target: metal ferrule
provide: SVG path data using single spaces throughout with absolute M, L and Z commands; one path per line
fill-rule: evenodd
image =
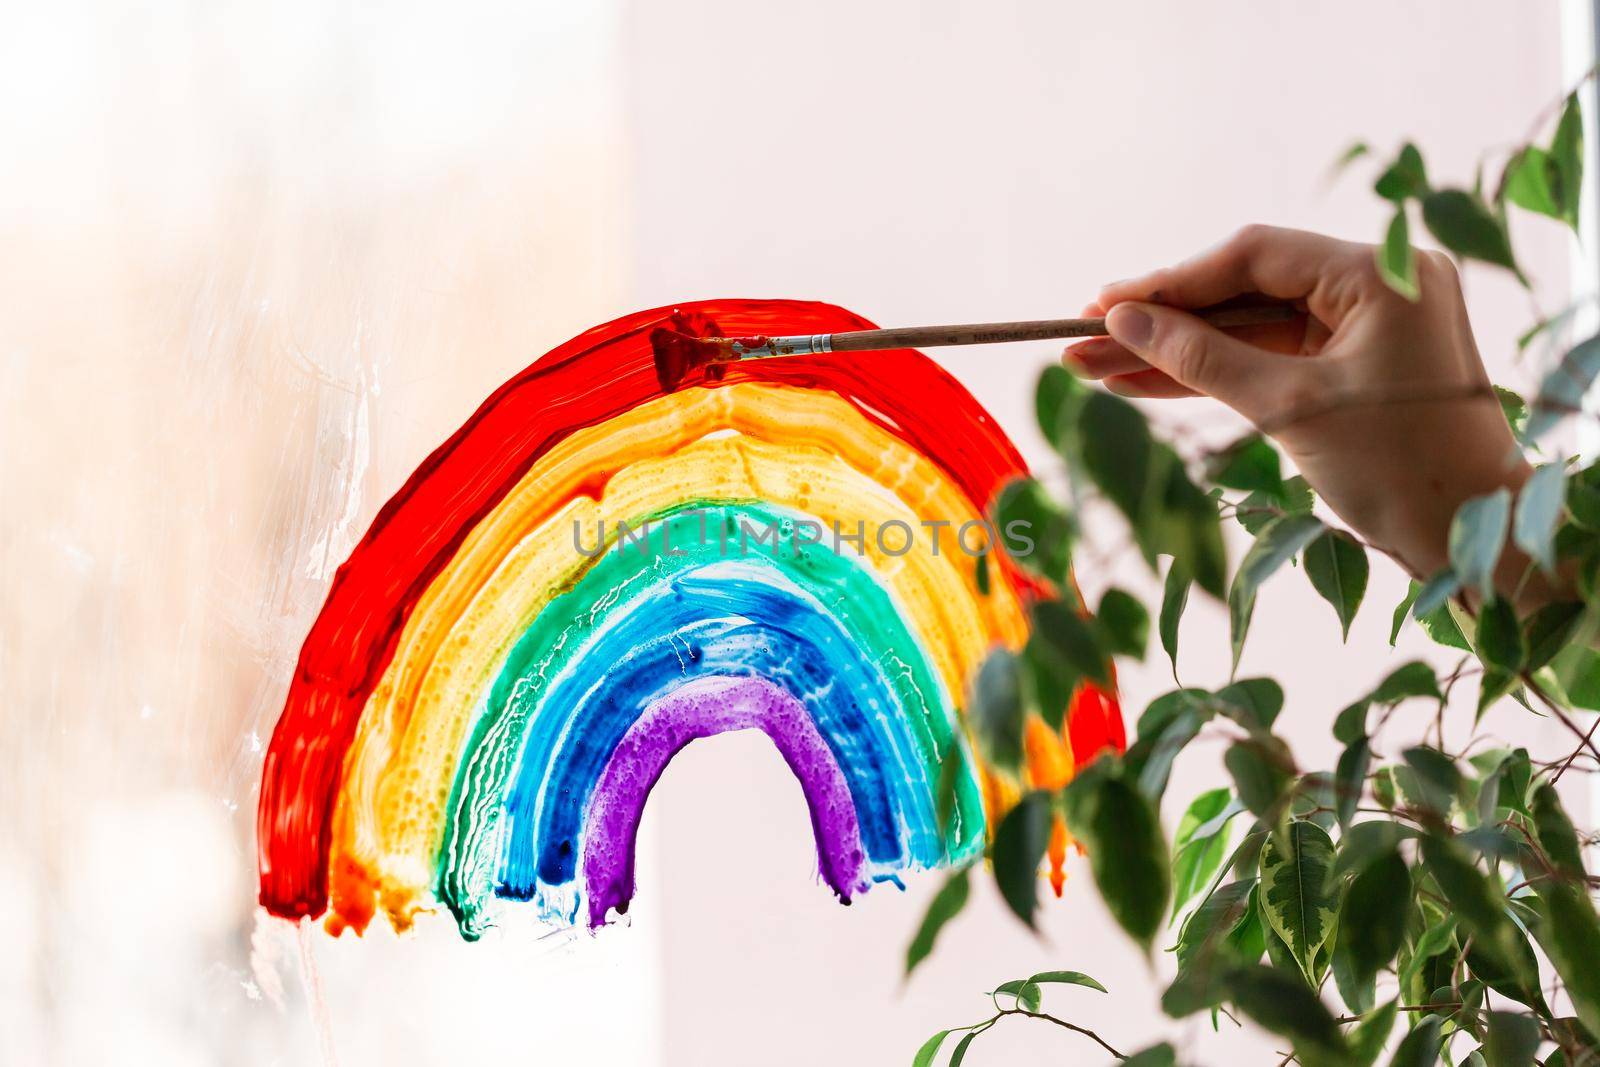
M 828 353 L 832 351 L 831 334 L 774 337 L 769 338 L 766 345 L 747 348 L 737 342 L 732 345 L 733 352 L 740 358 L 761 358 L 771 356 L 806 355 Z

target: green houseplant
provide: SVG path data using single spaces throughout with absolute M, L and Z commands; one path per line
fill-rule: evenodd
M 1600 366 L 1600 338 L 1589 338 L 1559 355 L 1530 399 L 1496 388 L 1505 415 L 1537 471 L 1518 495 L 1499 491 L 1463 503 L 1450 530 L 1449 565 L 1419 584 L 1393 610 L 1390 644 L 1403 626 L 1418 625 L 1440 646 L 1439 663 L 1410 661 L 1349 702 L 1331 725 L 1342 752 L 1333 768 L 1305 767 L 1275 730 L 1285 693 L 1273 678 L 1230 678 L 1216 689 L 1182 685 L 1129 713 L 1136 729 L 1125 755 L 1098 759 L 1061 790 L 1028 793 L 995 829 L 988 868 L 1009 908 L 1033 925 L 1038 868 L 1056 812 L 1086 849 L 1093 881 L 1114 919 L 1146 951 L 1174 948 L 1179 969 L 1160 1002 L 1171 1017 L 1249 1018 L 1286 1041 L 1285 1064 L 1600 1064 L 1600 883 L 1584 860 L 1591 833 L 1564 808 L 1555 787 L 1564 775 L 1600 769 L 1600 468 L 1559 454 L 1546 442 L 1559 421 L 1578 412 Z M 1192 592 L 1227 603 L 1235 663 L 1248 634 L 1258 588 L 1297 566 L 1347 629 L 1365 599 L 1372 547 L 1319 517 L 1304 479 L 1285 476 L 1277 450 L 1259 433 L 1205 455 L 1185 455 L 1159 435 L 1138 408 L 1051 367 L 1037 383 L 1037 421 L 1067 466 L 1067 493 L 1053 493 L 1037 480 L 1012 483 L 995 503 L 997 526 L 1021 518 L 1043 533 L 1039 549 L 1021 563 L 1058 582 L 1066 600 L 1037 606 L 1027 649 L 995 653 L 980 671 L 969 702 L 976 741 L 987 759 L 1015 767 L 1025 714 L 1059 727 L 1073 684 L 1110 678 L 1115 658 L 1150 655 L 1151 629 L 1176 672 L 1178 624 Z M 1551 111 L 1543 138 L 1510 152 L 1491 187 L 1481 172 L 1471 187 L 1437 186 L 1416 146 L 1406 144 L 1381 170 L 1374 189 L 1393 208 L 1376 264 L 1389 287 L 1415 300 L 1419 282 L 1411 228 L 1420 222 L 1451 254 L 1509 270 L 1525 285 L 1506 222 L 1511 209 L 1541 214 L 1576 230 L 1582 174 L 1582 120 L 1576 91 Z M 1045 1011 L 1046 990 L 1061 983 L 1104 989 L 1079 970 L 1054 970 L 1000 983 L 986 1018 L 932 1035 L 915 1054 L 914 1064 L 961 1063 L 974 1042 L 1005 1017 L 1024 1015 L 1078 1032 L 1107 1058 L 1144 1065 L 1180 1062 L 1171 1045 L 1121 1050 L 1083 1023 Z M 1158 605 L 1113 588 L 1096 604 L 1079 603 L 1065 579 L 1085 507 L 1109 507 L 1165 588 Z M 1502 699 L 1558 721 L 1571 735 L 1570 749 L 1550 755 L 1484 744 L 1475 722 L 1444 729 L 1445 701 L 1462 687 L 1476 688 L 1478 714 Z M 1224 739 L 1226 779 L 1191 800 L 1170 839 L 1157 816 L 1174 762 L 1200 735 Z M 1576 575 L 1573 597 L 1521 613 L 1491 580 L 1508 540 L 1545 572 Z M 940 928 L 963 910 L 976 868 L 954 872 L 935 897 L 905 960 L 908 973 L 934 949 Z M 1520 345 L 1554 347 L 1570 326 L 1573 309 L 1535 322 Z M 1238 522 L 1254 540 L 1234 566 L 1224 553 L 1223 523 Z M 1420 735 L 1394 713 L 1420 705 L 1432 709 L 1434 726 Z M 1357 145 L 1341 164 L 1371 153 Z

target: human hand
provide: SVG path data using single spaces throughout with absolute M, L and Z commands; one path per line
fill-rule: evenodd
M 1067 368 L 1127 397 L 1168 398 L 1207 395 L 1224 402 L 1277 440 L 1321 498 L 1362 538 L 1393 555 L 1416 577 L 1425 578 L 1446 565 L 1449 522 L 1463 500 L 1504 486 L 1516 492 L 1530 473 L 1504 417 L 1475 344 L 1454 266 L 1446 255 L 1417 251 L 1420 299 L 1412 303 L 1388 287 L 1377 273 L 1373 247 L 1301 231 L 1252 226 L 1182 264 L 1107 286 L 1084 314 L 1105 314 L 1111 336 L 1074 344 L 1062 356 Z M 1251 293 L 1293 302 L 1307 313 L 1297 321 L 1221 332 L 1180 309 L 1203 307 Z M 1507 550 L 1497 577 L 1503 590 L 1517 587 L 1527 568 L 1526 556 Z M 1528 595 L 1547 600 L 1550 590 L 1532 587 Z

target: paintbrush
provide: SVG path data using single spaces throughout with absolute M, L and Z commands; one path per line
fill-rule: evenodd
M 676 390 L 693 371 L 746 359 L 998 343 L 1108 336 L 1104 317 L 909 327 L 790 336 L 694 337 L 659 326 L 650 336 L 658 379 L 665 392 Z M 1291 304 L 1280 304 L 1204 308 L 1193 312 L 1215 327 L 1225 329 L 1289 321 L 1300 314 Z

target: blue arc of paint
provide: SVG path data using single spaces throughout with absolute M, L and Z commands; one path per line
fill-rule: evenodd
M 941 863 L 946 853 L 936 826 L 932 784 L 892 692 L 872 661 L 835 619 L 768 576 L 754 580 L 690 573 L 661 584 L 617 614 L 571 672 L 560 677 L 540 699 L 504 809 L 506 844 L 496 892 L 519 900 L 534 896 L 537 882 L 556 887 L 573 881 L 577 865 L 580 831 L 591 788 L 623 736 L 645 707 L 694 677 L 748 675 L 776 681 L 807 706 L 850 784 L 870 864 L 885 871 Z M 566 717 L 546 712 L 571 708 Z

